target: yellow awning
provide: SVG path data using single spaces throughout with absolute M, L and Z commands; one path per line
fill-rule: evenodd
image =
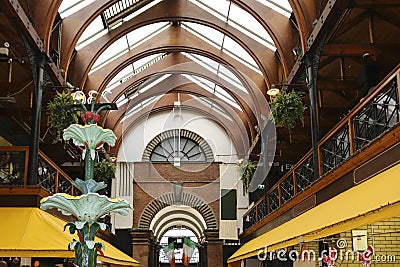
M 321 204 L 314 208 L 277 227 L 246 243 L 235 252 L 228 260 L 228 262 L 234 262 L 257 255 L 259 250 L 267 247 L 269 251 L 297 244 L 300 236 L 306 241 L 309 241 L 346 231 L 365 225 L 400 215 L 400 195 L 399 191 L 400 177 L 400 163 L 393 167 Z
M 69 258 L 74 258 L 74 251 L 68 251 L 68 244 L 74 239 L 78 239 L 76 235 L 70 234 L 68 229 L 63 232 L 63 228 L 66 222 L 60 219 L 55 217 L 48 213 L 37 208 L 0 208 L 0 227 L 1 231 L 0 246 L 0 257 L 46 257 Z M 97 242 L 101 242 L 105 245 L 104 256 L 99 256 L 98 260 L 117 265 L 134 266 L 140 265 L 137 261 L 119 250 L 107 242 L 97 237 Z

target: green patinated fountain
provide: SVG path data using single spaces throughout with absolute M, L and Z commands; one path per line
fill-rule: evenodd
M 100 121 L 99 113 L 104 107 L 100 108 L 95 112 L 93 103 L 90 112 L 82 103 L 82 120 L 86 125 L 73 124 L 64 130 L 63 137 L 65 141 L 72 139 L 73 143 L 82 151 L 82 158 L 85 163 L 85 176 L 84 180 L 77 178 L 72 184 L 84 193 L 80 196 L 74 196 L 63 193 L 58 193 L 42 199 L 40 208 L 44 210 L 56 208 L 65 215 L 72 215 L 76 217 L 78 221 L 66 223 L 64 230 L 68 227 L 71 234 L 77 233 L 79 240 L 73 240 L 69 245 L 69 249 L 75 250 L 75 264 L 81 267 L 92 267 L 96 266 L 98 253 L 103 256 L 104 245 L 100 242 L 95 242 L 94 239 L 98 229 L 105 230 L 109 230 L 108 225 L 96 221 L 100 218 L 112 212 L 116 212 L 122 215 L 128 215 L 128 210 L 132 208 L 126 200 L 115 198 L 113 199 L 95 192 L 108 186 L 103 182 L 96 182 L 93 178 L 94 163 L 97 157 L 97 151 L 102 148 L 104 144 L 115 145 L 116 137 L 114 133 L 108 129 L 104 129 L 96 124 Z

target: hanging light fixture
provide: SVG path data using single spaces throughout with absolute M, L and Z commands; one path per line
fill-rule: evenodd
M 270 96 L 275 96 L 280 93 L 279 87 L 278 89 L 275 84 L 272 84 L 270 88 L 268 89 L 267 94 Z
M 301 83 L 293 84 L 286 83 L 282 83 L 280 84 L 272 84 L 270 88 L 269 90 L 268 88 L 267 94 L 273 97 L 280 93 L 281 90 L 277 87 L 280 86 L 281 86 L 284 92 L 288 87 L 295 86 L 301 86 L 299 87 L 306 85 Z

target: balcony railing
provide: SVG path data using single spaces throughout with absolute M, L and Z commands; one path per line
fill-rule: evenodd
M 318 143 L 318 151 L 319 165 L 317 169 L 313 166 L 312 155 L 312 151 L 310 151 L 268 191 L 265 197 L 260 199 L 256 204 L 243 215 L 243 222 L 244 230 L 247 230 L 289 202 L 294 198 L 309 188 L 315 183 L 353 157 L 364 150 L 369 144 L 383 135 L 399 123 L 400 119 L 399 102 L 399 94 L 400 64 L 376 87 L 372 93 L 360 101 L 360 103 L 348 114 Z M 318 179 L 314 178 L 314 171 L 318 171 Z
M 23 146 L 24 147 L 14 146 L 8 146 L 6 147 L 0 147 L 0 186 L 12 186 L 27 187 L 28 164 L 29 152 L 29 147 Z M 74 187 L 71 183 L 72 179 L 41 151 L 39 151 L 38 174 L 38 184 L 36 185 L 43 188 L 51 194 L 58 193 L 67 193 L 73 195 L 79 195 L 81 194 L 80 190 Z

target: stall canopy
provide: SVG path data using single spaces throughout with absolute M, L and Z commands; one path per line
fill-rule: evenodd
M 68 250 L 68 244 L 74 239 L 79 239 L 76 235 L 70 234 L 68 230 L 62 231 L 66 222 L 60 219 L 55 217 L 48 213 L 37 208 L 8 208 L 0 208 L 0 227 L 1 231 L 0 246 L 0 257 L 41 257 L 74 258 L 74 251 Z M 112 264 L 128 266 L 139 266 L 139 262 L 125 254 L 104 240 L 97 238 L 96 242 L 101 242 L 105 245 L 104 256 L 99 256 L 98 260 Z
M 400 199 L 399 186 L 400 164 L 391 168 L 360 184 L 338 195 L 308 211 L 281 225 L 251 240 L 238 249 L 228 260 L 229 263 L 234 263 L 243 259 L 255 256 L 262 250 L 266 249 L 270 251 L 297 244 L 300 236 L 305 241 L 310 241 L 350 230 L 355 228 L 387 219 L 396 216 L 400 216 Z

